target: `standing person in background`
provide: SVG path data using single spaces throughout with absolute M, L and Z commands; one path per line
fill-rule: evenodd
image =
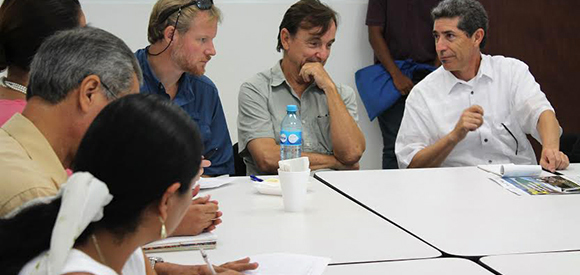
M 431 9 L 436 6 L 439 0 L 369 0 L 366 21 L 368 26 L 369 40 L 375 54 L 375 63 L 380 63 L 391 77 L 395 88 L 402 96 L 388 109 L 379 115 L 378 119 L 383 138 L 383 152 L 382 169 L 398 169 L 395 153 L 395 142 L 403 115 L 407 96 L 415 84 L 424 78 L 431 71 L 425 70 L 411 72 L 411 78 L 404 74 L 394 61 L 397 60 L 438 66 L 440 65 L 433 43 L 432 30 L 433 22 L 430 16 Z
M 292 5 L 286 12 L 279 28 L 277 51 L 283 51 L 283 58 L 276 62 L 272 68 L 257 74 L 241 86 L 239 96 L 238 132 L 240 153 L 246 162 L 248 174 L 276 174 L 280 158 L 280 133 L 281 121 L 286 115 L 286 105 L 298 105 L 303 131 L 302 155 L 309 158 L 311 170 L 330 169 L 342 170 L 359 168 L 359 163 L 366 146 L 364 136 L 357 123 L 358 118 L 356 96 L 352 88 L 345 85 L 336 84 L 327 72 L 324 66 L 330 55 L 331 47 L 335 41 L 337 26 L 337 13 L 326 5 L 317 0 L 302 0 Z
M 141 93 L 150 94 L 156 94 L 165 99 L 170 100 L 184 109 L 199 126 L 205 149 L 204 155 L 208 155 L 211 165 L 204 170 L 204 176 L 216 176 L 226 174 L 234 174 L 234 162 L 232 145 L 222 106 L 217 89 L 213 82 L 205 75 L 205 66 L 216 53 L 213 42 L 217 32 L 217 25 L 221 18 L 220 10 L 213 5 L 213 0 L 159 0 L 154 6 L 150 16 L 148 31 L 148 39 L 151 44 L 135 53 L 143 72 L 144 81 L 140 89 Z
M 49 36 L 58 31 L 86 25 L 85 17 L 78 0 L 5 0 L 0 7 L 0 72 L 7 69 L 7 77 L 0 77 L 0 127 L 15 113 L 21 113 L 26 103 L 26 95 L 29 78 L 30 62 L 43 41 Z

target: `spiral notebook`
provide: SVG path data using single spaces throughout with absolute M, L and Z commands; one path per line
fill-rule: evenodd
M 179 251 L 187 250 L 210 249 L 215 249 L 217 244 L 217 235 L 212 232 L 207 232 L 194 236 L 187 236 L 171 237 L 161 240 L 156 241 L 148 244 L 142 247 L 143 251 L 148 252 L 156 252 Z

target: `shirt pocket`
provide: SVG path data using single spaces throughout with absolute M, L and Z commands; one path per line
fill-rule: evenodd
M 330 121 L 328 113 L 323 115 L 319 115 L 314 118 L 314 134 L 316 138 L 316 143 L 313 149 L 320 153 L 328 154 L 332 154 L 333 150 L 332 142 L 330 134 Z
M 527 136 L 523 132 L 518 122 L 514 115 L 509 115 L 504 119 L 498 119 L 494 124 L 494 134 L 497 138 L 501 144 L 501 152 L 506 156 L 521 156 L 524 151 L 530 150 L 529 146 L 529 142 L 527 142 Z

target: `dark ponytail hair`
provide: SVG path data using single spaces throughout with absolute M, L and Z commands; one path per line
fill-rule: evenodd
M 104 217 L 100 221 L 90 224 L 76 241 L 77 244 L 85 242 L 92 232 L 97 229 L 108 230 L 121 240 L 128 234 L 135 231 L 148 207 L 159 201 L 168 187 L 175 182 L 182 183 L 178 191 L 182 195 L 192 192 L 190 183 L 197 173 L 201 163 L 202 144 L 199 132 L 195 124 L 184 111 L 176 105 L 155 95 L 136 94 L 123 97 L 110 103 L 96 118 L 87 131 L 79 147 L 73 166 L 75 171 L 86 171 L 107 184 L 110 192 L 114 198 L 104 209 Z M 51 233 L 60 205 L 60 199 L 48 204 L 43 204 L 27 209 L 10 219 L 0 219 L 0 267 L 9 268 L 8 274 L 17 274 L 24 264 L 49 247 Z M 16 250 L 22 253 L 15 254 Z
M 81 7 L 78 0 L 5 0 L 0 7 L 0 72 L 10 66 L 15 66 L 28 71 L 33 57 L 45 38 L 60 30 L 70 29 L 79 26 Z

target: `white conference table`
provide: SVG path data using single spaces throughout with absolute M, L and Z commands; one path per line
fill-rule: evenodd
M 483 257 L 480 261 L 503 275 L 543 275 L 547 274 L 568 275 L 576 275 L 580 274 L 580 252 L 576 251 L 577 252 L 560 252 L 550 253 L 528 254 L 506 255 Z M 556 234 L 563 233 L 562 231 L 558 230 Z
M 218 237 L 217 250 L 206 250 L 214 265 L 254 255 L 281 252 L 327 257 L 331 258 L 331 263 L 349 263 L 367 261 L 432 258 L 440 256 L 440 252 L 346 198 L 325 185 L 313 179 L 312 190 L 307 195 L 307 205 L 304 212 L 296 213 L 284 212 L 281 196 L 264 195 L 257 193 L 248 177 L 235 178 L 234 183 L 214 189 L 201 192 L 202 195 L 211 194 L 213 199 L 217 199 L 223 215 L 223 222 L 215 231 Z M 150 253 L 150 255 L 161 256 L 167 261 L 182 264 L 199 264 L 203 262 L 198 251 L 183 251 L 179 252 Z
M 475 167 L 452 168 L 392 170 L 318 172 L 316 176 L 377 213 L 442 251 L 455 256 L 481 256 L 516 253 L 529 253 L 574 250 L 580 249 L 580 238 L 571 237 L 572 232 L 580 232 L 580 195 L 518 196 L 508 191 L 489 179 L 490 174 Z M 565 173 L 580 175 L 580 164 L 572 164 Z
M 402 261 L 375 263 L 370 263 L 346 265 L 338 265 L 328 266 L 325 271 L 324 275 L 349 275 L 353 274 L 376 275 L 396 274 L 397 275 L 437 275 L 450 274 L 473 275 L 492 275 L 494 274 L 481 266 L 469 260 L 456 258 L 439 258 L 437 259 L 430 259 Z

